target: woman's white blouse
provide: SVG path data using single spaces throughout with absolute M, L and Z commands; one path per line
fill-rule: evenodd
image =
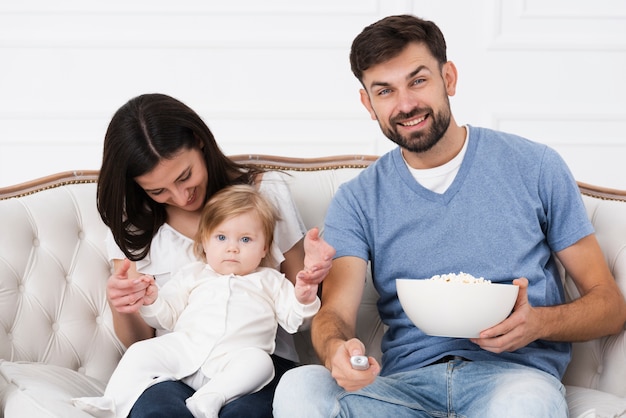
M 259 189 L 262 195 L 269 200 L 278 208 L 281 219 L 276 225 L 271 253 L 277 264 L 274 268 L 280 270 L 280 263 L 285 260 L 283 254 L 293 247 L 306 234 L 306 229 L 293 200 L 288 186 L 283 178 L 286 174 L 274 171 L 270 171 L 263 174 Z M 154 276 L 159 286 L 165 284 L 177 272 L 184 266 L 197 260 L 193 253 L 193 239 L 183 235 L 166 223 L 164 223 L 153 238 L 149 254 L 143 259 L 136 262 L 137 272 Z M 291 335 L 279 329 L 275 353 L 280 356 L 294 361 L 298 360 Z M 126 258 L 123 253 L 116 244 L 110 230 L 105 241 L 109 259 L 113 260 Z

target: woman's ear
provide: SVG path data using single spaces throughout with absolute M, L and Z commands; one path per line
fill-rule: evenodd
M 370 114 L 371 119 L 373 120 L 377 120 L 377 116 L 374 110 L 373 109 L 369 96 L 366 90 L 364 89 L 359 89 L 360 97 L 361 102 Z
M 197 142 L 198 148 L 201 150 L 203 150 L 204 146 L 204 142 L 200 139 L 200 137 L 194 133 L 194 137 Z

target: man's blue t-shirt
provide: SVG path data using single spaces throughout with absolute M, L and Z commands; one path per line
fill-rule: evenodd
M 421 186 L 411 175 L 398 148 L 384 155 L 356 178 L 342 185 L 330 205 L 325 222 L 325 240 L 337 250 L 336 257 L 355 256 L 371 262 L 373 282 L 380 295 L 378 307 L 383 322 L 389 327 L 383 338 L 383 375 L 411 370 L 428 364 L 445 355 L 459 355 L 471 360 L 505 360 L 537 368 L 561 378 L 571 357 L 570 343 L 538 340 L 514 352 L 497 354 L 486 351 L 466 339 L 427 336 L 412 324 L 403 311 L 397 297 L 395 278 L 423 279 L 439 274 L 464 272 L 496 282 L 509 283 L 515 278 L 526 277 L 529 281 L 528 297 L 532 306 L 547 306 L 564 303 L 564 293 L 553 254 L 570 246 L 593 232 L 574 178 L 560 156 L 551 148 L 517 136 L 482 128 L 469 127 L 468 147 L 459 171 L 450 187 L 441 195 Z

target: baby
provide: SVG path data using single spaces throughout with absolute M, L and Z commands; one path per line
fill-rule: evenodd
M 295 286 L 281 273 L 264 265 L 272 265 L 269 252 L 273 239 L 274 226 L 278 219 L 277 210 L 252 185 L 229 186 L 216 194 L 205 205 L 193 249 L 200 260 L 185 267 L 179 273 L 178 280 L 170 280 L 159 290 L 150 275 L 141 277 L 151 283 L 144 297 L 141 314 L 146 322 L 154 328 L 172 331 L 159 337 L 134 343 L 125 353 L 108 383 L 103 397 L 76 398 L 73 403 L 96 417 L 126 417 L 137 399 L 147 387 L 166 380 L 182 380 L 197 392 L 185 401 L 194 417 L 216 417 L 224 404 L 243 395 L 260 390 L 274 377 L 274 367 L 270 356 L 275 347 L 276 330 L 279 324 L 288 332 L 293 333 L 319 310 L 320 304 L 317 294 L 317 285 L 309 285 L 296 281 Z

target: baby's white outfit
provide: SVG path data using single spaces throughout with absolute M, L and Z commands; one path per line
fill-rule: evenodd
M 295 297 L 294 286 L 277 269 L 261 268 L 247 276 L 219 275 L 204 263 L 195 262 L 182 269 L 178 275 L 163 286 L 155 303 L 141 308 L 141 313 L 147 323 L 155 328 L 173 331 L 159 337 L 134 343 L 125 353 L 109 381 L 103 397 L 77 398 L 75 404 L 96 416 L 125 418 L 135 402 L 147 387 L 165 380 L 182 380 L 197 391 L 187 402 L 194 416 L 211 416 L 212 413 L 194 411 L 194 407 L 205 405 L 209 397 L 217 397 L 215 416 L 223 404 L 244 394 L 256 392 L 271 381 L 274 375 L 274 366 L 269 355 L 274 352 L 277 324 L 290 333 L 295 333 L 305 320 L 312 317 L 320 308 L 319 298 L 309 305 L 300 304 Z

